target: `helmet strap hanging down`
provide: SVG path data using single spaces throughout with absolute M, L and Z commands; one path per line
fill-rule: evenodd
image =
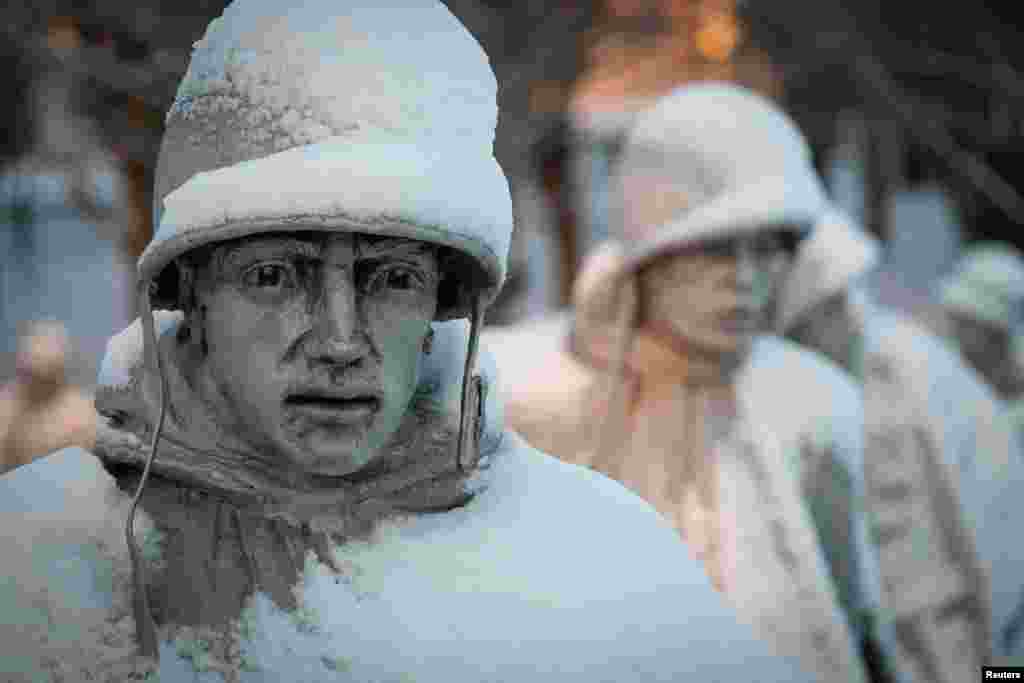
M 628 388 L 626 384 L 626 372 L 628 360 L 633 347 L 638 315 L 638 302 L 636 296 L 626 296 L 618 309 L 614 324 L 613 354 L 611 358 L 611 365 L 606 376 L 604 415 L 598 430 L 598 441 L 593 445 L 594 453 L 593 467 L 599 471 L 613 477 L 619 474 L 618 455 L 622 441 L 628 429 Z M 623 285 L 624 292 L 628 285 Z
M 132 566 L 133 586 L 133 608 L 136 625 L 136 634 L 141 654 L 159 662 L 159 649 L 155 625 L 150 608 L 144 568 L 140 559 L 140 552 L 135 541 L 134 526 L 135 514 L 147 482 L 152 465 L 156 455 L 169 401 L 167 385 L 159 352 L 153 311 L 150 297 L 151 281 L 144 281 L 140 284 L 141 320 L 149 361 L 154 369 L 159 383 L 159 406 L 158 417 L 154 427 L 147 459 L 129 510 L 125 532 Z
M 483 406 L 485 387 L 482 376 L 474 373 L 478 352 L 480 331 L 483 325 L 484 311 L 484 304 L 481 296 L 475 295 L 471 297 L 470 330 L 461 393 L 460 414 L 456 461 L 459 469 L 465 471 L 478 465 L 480 457 L 480 441 L 483 424 Z

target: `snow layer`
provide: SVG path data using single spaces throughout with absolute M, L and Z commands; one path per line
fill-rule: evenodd
M 385 130 L 357 132 L 196 175 L 164 199 L 164 209 L 158 232 L 142 261 L 166 262 L 168 249 L 175 250 L 178 245 L 232 238 L 236 225 L 246 223 L 240 234 L 252 231 L 254 222 L 264 221 L 277 230 L 288 229 L 290 223 L 306 230 L 320 226 L 391 234 L 441 243 L 470 251 L 499 282 L 503 276 L 512 230 L 512 206 L 507 181 L 491 154 L 467 153 L 464 146 L 444 146 L 435 141 L 417 144 Z
M 986 570 L 991 573 L 992 608 L 998 654 L 1016 657 L 1015 663 L 1024 663 L 1024 636 L 1011 628 L 1012 621 L 1024 612 L 1024 544 L 1014 541 L 1020 538 L 1020 522 L 1024 508 L 1020 493 L 1024 488 L 1024 464 L 1018 456 L 1020 446 L 999 419 L 999 402 L 984 381 L 962 362 L 956 352 L 903 316 L 880 308 L 872 309 L 870 338 L 886 356 L 897 359 L 895 366 L 901 370 L 912 391 L 924 401 L 926 414 L 931 423 L 925 427 L 941 441 L 943 454 L 958 479 L 960 499 L 964 516 L 974 527 L 978 553 Z M 1012 642 L 998 642 L 1006 636 L 1014 636 Z
M 192 61 L 169 115 L 195 116 L 207 109 L 231 109 L 247 103 L 252 126 L 289 133 L 295 144 L 322 139 L 356 126 L 391 130 L 416 138 L 444 136 L 472 143 L 489 154 L 497 119 L 496 82 L 484 52 L 464 27 L 441 3 L 430 0 L 402 0 L 380 4 L 318 0 L 286 7 L 274 0 L 237 0 L 210 24 L 203 38 L 195 44 Z
M 99 371 L 98 382 L 100 386 L 115 389 L 126 389 L 131 387 L 136 370 L 144 361 L 144 336 L 140 318 L 136 319 L 131 325 L 110 340 Z M 182 312 L 157 310 L 154 314 L 155 330 L 158 338 L 174 331 L 183 319 Z
M 623 218 L 625 238 L 630 240 L 629 266 L 636 266 L 672 248 L 711 238 L 722 238 L 759 230 L 768 224 L 789 225 L 801 229 L 812 224 L 826 207 L 824 191 L 811 163 L 809 147 L 792 121 L 777 107 L 749 90 L 730 84 L 709 82 L 680 87 L 638 118 L 631 132 L 616 174 L 616 183 L 645 178 L 669 184 L 674 191 L 686 196 L 688 205 L 672 217 L 652 222 L 641 212 L 633 212 L 626 204 Z M 637 203 L 649 209 L 651 199 Z
M 389 681 L 675 681 L 696 674 L 727 681 L 756 666 L 761 681 L 802 679 L 785 660 L 765 657 L 762 644 L 754 643 L 709 587 L 701 570 L 666 525 L 633 495 L 599 475 L 549 459 L 526 448 L 517 437 L 504 442 L 511 451 L 495 461 L 495 485 L 465 508 L 441 515 L 412 518 L 383 528 L 370 542 L 355 542 L 334 549 L 340 576 L 311 560 L 300 594 L 304 620 L 276 609 L 262 596 L 253 601 L 253 637 L 246 649 L 256 670 L 251 680 L 269 680 L 284 673 L 302 680 L 320 680 Z

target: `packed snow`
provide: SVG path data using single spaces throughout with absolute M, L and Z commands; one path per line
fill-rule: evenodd
M 497 260 L 505 261 L 512 230 L 512 207 L 507 180 L 491 154 L 467 154 L 465 148 L 414 143 L 381 129 L 333 137 L 319 144 L 298 147 L 262 158 L 198 174 L 164 199 L 164 211 L 154 245 L 190 233 L 202 233 L 221 226 L 255 220 L 280 221 L 303 218 L 306 223 L 339 220 L 372 232 L 374 222 L 384 218 L 407 223 L 410 236 L 432 233 L 441 241 L 471 240 L 483 244 Z M 282 179 L 288 179 L 288 192 L 280 192 Z M 389 223 L 389 233 L 402 230 Z
M 313 143 L 357 126 L 397 131 L 413 137 L 451 137 L 490 150 L 497 119 L 496 82 L 482 49 L 456 18 L 433 1 L 409 0 L 377 6 L 371 3 L 351 4 L 341 9 L 331 0 L 300 3 L 281 15 L 281 4 L 273 0 L 253 0 L 232 3 L 195 46 L 190 68 L 180 86 L 176 102 L 169 114 L 190 117 L 209 111 L 245 109 L 250 124 L 263 127 L 265 134 L 282 131 L 291 137 L 281 145 Z
M 112 338 L 109 342 L 100 369 L 98 380 L 100 386 L 118 389 L 128 388 L 132 384 L 134 371 L 144 362 L 144 338 L 141 320 L 137 318 L 130 326 Z M 154 326 L 158 339 L 176 329 L 183 319 L 183 314 L 179 311 L 170 311 L 158 310 L 154 312 Z

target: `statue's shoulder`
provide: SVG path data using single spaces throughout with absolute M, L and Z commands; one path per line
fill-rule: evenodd
M 517 504 L 531 520 L 546 524 L 552 529 L 568 527 L 575 529 L 574 537 L 566 543 L 594 544 L 603 548 L 607 546 L 605 534 L 595 529 L 605 524 L 613 524 L 619 534 L 631 537 L 621 543 L 643 543 L 685 556 L 685 550 L 673 528 L 644 500 L 617 482 L 594 470 L 555 458 L 529 445 L 524 439 L 510 431 L 505 434 L 501 451 L 495 459 L 492 488 L 488 492 L 497 505 Z M 578 529 L 576 525 L 585 525 L 586 529 Z
M 640 610 L 648 623 L 660 622 L 669 627 L 684 618 L 676 608 L 664 609 L 654 598 L 659 592 L 666 605 L 675 600 L 688 600 L 691 616 L 727 614 L 720 595 L 714 591 L 705 573 L 674 527 L 648 503 L 618 482 L 594 470 L 554 458 L 529 446 L 519 437 L 509 433 L 502 459 L 496 460 L 494 482 L 479 502 L 480 520 L 505 536 L 505 548 L 517 547 L 522 557 L 546 558 L 536 580 L 541 583 L 560 582 L 564 595 L 574 594 L 582 600 L 601 602 L 614 596 L 619 620 Z
M 596 643 L 609 637 L 602 654 L 610 662 L 638 667 L 636 680 L 681 680 L 690 674 L 709 675 L 728 681 L 752 664 L 765 681 L 805 681 L 792 662 L 771 652 L 737 616 L 717 591 L 676 530 L 646 502 L 614 480 L 590 469 L 555 459 L 533 448 L 513 433 L 507 433 L 501 454 L 495 461 L 492 486 L 473 503 L 472 513 L 493 532 L 488 538 L 500 552 L 502 571 L 514 573 L 522 592 L 520 599 L 547 594 L 539 619 L 564 620 L 567 614 L 578 614 L 577 637 Z M 490 552 L 478 544 L 473 551 Z
M 123 530 L 124 495 L 91 454 L 76 448 L 59 451 L 0 477 L 0 554 L 6 580 L 0 582 L 0 672 L 73 680 L 134 667 L 134 629 L 128 601 L 131 576 Z
M 786 377 L 793 381 L 799 382 L 801 388 L 819 394 L 837 391 L 844 395 L 856 391 L 856 382 L 852 376 L 832 361 L 820 353 L 786 339 L 771 335 L 763 335 L 756 340 L 747 366 L 748 372 L 755 376 L 767 378 Z

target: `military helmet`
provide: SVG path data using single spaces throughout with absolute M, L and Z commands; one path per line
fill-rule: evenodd
M 156 176 L 154 216 L 157 230 L 138 264 L 140 280 L 154 281 L 153 304 L 163 308 L 176 308 L 176 280 L 167 269 L 182 254 L 201 246 L 256 233 L 286 231 L 333 231 L 404 237 L 448 247 L 465 262 L 448 288 L 443 287 L 437 319 L 464 317 L 474 296 L 490 302 L 502 286 L 512 227 L 512 210 L 508 183 L 492 152 L 497 114 L 495 78 L 483 49 L 444 5 L 434 0 L 400 0 L 374 4 L 326 0 L 286 5 L 270 0 L 235 0 L 196 43 L 190 65 L 169 111 Z
M 800 131 L 784 112 L 761 96 L 734 84 L 710 82 L 681 86 L 636 118 L 616 173 L 620 189 L 637 183 L 641 194 L 651 199 L 651 183 L 663 184 L 653 202 L 645 200 L 641 211 L 630 209 L 628 191 L 622 193 L 621 239 L 629 246 L 625 264 L 633 270 L 658 256 L 688 245 L 771 229 L 781 229 L 802 237 L 825 209 L 828 202 L 811 160 L 811 153 Z

